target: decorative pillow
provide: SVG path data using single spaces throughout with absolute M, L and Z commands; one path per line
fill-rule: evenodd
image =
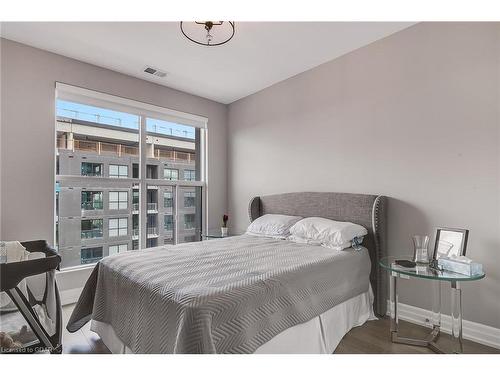
M 303 218 L 298 216 L 293 216 L 274 214 L 267 214 L 258 218 L 251 223 L 247 229 L 247 234 L 255 235 L 278 238 L 287 238 L 290 234 L 289 229 L 298 221 Z
M 342 250 L 351 247 L 353 239 L 356 239 L 357 245 L 360 244 L 360 238 L 367 234 L 367 230 L 360 225 L 349 222 L 343 222 L 317 217 L 309 217 L 299 221 L 290 228 L 291 236 L 287 239 L 297 242 L 321 245 L 336 250 Z

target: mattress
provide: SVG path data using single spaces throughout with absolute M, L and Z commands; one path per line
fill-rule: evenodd
M 317 246 L 254 236 L 240 236 L 230 238 L 170 246 L 131 252 L 105 258 L 98 265 L 87 283 L 68 324 L 68 330 L 73 331 L 86 321 L 85 312 L 92 311 L 88 319 L 111 325 L 118 338 L 135 353 L 251 353 L 287 329 L 309 321 L 338 305 L 369 290 L 370 261 L 367 249 L 338 251 Z

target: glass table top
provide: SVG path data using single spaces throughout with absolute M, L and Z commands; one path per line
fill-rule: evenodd
M 412 257 L 398 256 L 382 257 L 379 262 L 380 266 L 390 271 L 405 275 L 419 278 L 449 281 L 472 281 L 481 279 L 485 277 L 484 273 L 476 275 L 470 276 L 449 271 L 442 271 L 431 268 L 426 265 L 417 265 L 416 267 L 410 268 L 403 267 L 395 264 L 395 260 L 412 260 Z

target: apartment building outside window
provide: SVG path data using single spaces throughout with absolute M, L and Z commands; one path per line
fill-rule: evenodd
M 88 239 L 99 238 L 103 237 L 103 219 L 82 219 L 81 222 L 81 239 Z
M 139 211 L 139 200 L 140 198 L 138 189 L 133 189 L 132 194 L 132 207 L 133 211 Z
M 196 201 L 196 192 L 192 191 L 189 191 L 184 193 L 184 207 L 195 207 Z
M 81 174 L 82 176 L 101 177 L 102 175 L 102 164 L 100 163 L 82 162 L 81 165 Z
M 117 245 L 110 245 L 108 249 L 109 249 L 109 255 L 112 255 L 123 252 L 128 251 L 128 245 L 126 244 L 121 244 Z
M 57 249 L 62 258 L 61 269 L 90 264 L 108 255 L 147 247 L 185 242 L 197 227 L 201 229 L 206 191 L 204 182 L 206 177 L 206 118 L 184 113 L 57 83 L 56 88 L 56 157 L 55 226 L 54 236 Z M 195 193 L 188 194 L 190 207 L 185 207 L 184 195 L 187 191 Z
M 164 179 L 168 180 L 175 181 L 179 179 L 179 170 L 165 167 L 164 170 Z
M 196 227 L 196 219 L 195 214 L 185 214 L 184 217 L 184 225 L 185 229 L 195 229 Z
M 164 193 L 164 208 L 172 208 L 173 206 L 173 192 L 169 191 L 165 192 Z
M 110 191 L 109 194 L 109 209 L 112 210 L 126 210 L 128 207 L 128 192 L 126 191 Z
M 103 255 L 103 248 L 101 247 L 93 247 L 91 248 L 82 248 L 81 251 L 80 258 L 81 260 L 81 264 L 91 264 L 96 262 L 101 259 L 102 259 Z
M 165 215 L 164 218 L 164 229 L 168 231 L 172 231 L 174 228 L 174 224 L 173 215 Z
M 109 177 L 112 178 L 128 178 L 128 166 L 126 165 L 116 165 L 110 164 L 109 167 Z
M 195 181 L 196 179 L 196 171 L 194 170 L 185 169 L 183 173 L 184 173 L 184 180 L 187 181 Z
M 158 167 L 155 165 L 147 165 L 146 168 L 146 177 L 149 179 L 158 179 Z
M 103 195 L 102 191 L 82 191 L 81 194 L 81 209 L 84 210 L 102 210 L 103 208 Z
M 110 218 L 109 221 L 109 237 L 117 237 L 126 236 L 128 233 L 128 218 Z

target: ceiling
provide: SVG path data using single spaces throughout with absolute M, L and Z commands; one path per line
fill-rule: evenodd
M 236 32 L 234 38 L 227 44 L 215 47 L 199 46 L 189 41 L 181 34 L 178 22 L 28 22 L 2 23 L 1 33 L 2 37 L 163 85 L 227 104 L 253 93 L 408 27 L 414 23 L 402 22 L 236 22 Z M 147 65 L 167 72 L 167 77 L 161 78 L 142 72 Z

